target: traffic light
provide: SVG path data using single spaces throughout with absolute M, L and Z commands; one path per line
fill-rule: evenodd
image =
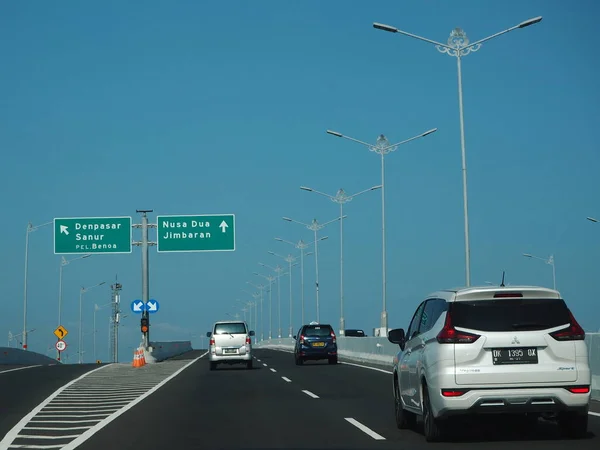
M 148 318 L 141 318 L 141 332 L 143 333 L 147 333 L 149 329 L 149 322 Z

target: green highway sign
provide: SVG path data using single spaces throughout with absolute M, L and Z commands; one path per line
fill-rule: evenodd
M 189 215 L 179 216 L 173 215 L 157 216 L 157 252 L 198 252 L 221 251 L 235 251 L 235 214 L 224 214 L 222 215 Z
M 132 252 L 132 217 L 89 217 L 85 218 L 54 218 L 54 254 L 105 253 L 116 254 Z

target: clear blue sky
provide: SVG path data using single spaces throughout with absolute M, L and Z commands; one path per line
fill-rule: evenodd
M 388 295 L 390 326 L 406 326 L 415 306 L 430 291 L 464 284 L 464 252 L 456 62 L 427 43 L 373 29 L 372 22 L 384 22 L 444 43 L 453 27 L 463 27 L 473 41 L 538 15 L 545 16 L 540 24 L 496 38 L 463 60 L 463 73 L 469 186 L 473 285 L 499 280 L 504 268 L 510 283 L 552 286 L 551 266 L 522 257 L 523 252 L 556 257 L 557 285 L 586 330 L 600 329 L 596 281 L 600 273 L 600 225 L 585 221 L 586 216 L 600 216 L 598 177 L 600 162 L 595 128 L 600 118 L 596 18 L 600 12 L 598 2 L 527 1 L 487 2 L 475 1 L 283 2 L 274 0 L 214 2 L 5 2 L 0 19 L 0 149 L 0 185 L 3 201 L 0 270 L 3 295 L 0 334 L 22 330 L 23 262 L 26 223 L 41 224 L 58 217 L 136 215 L 135 209 L 154 209 L 155 214 L 236 213 L 238 246 L 236 252 L 158 254 L 151 248 L 151 297 L 161 302 L 160 312 L 152 317 L 154 339 L 181 339 L 203 335 L 214 320 L 222 319 L 237 299 L 249 300 L 246 281 L 258 282 L 259 262 L 274 265 L 281 261 L 267 253 L 295 251 L 273 238 L 311 240 L 311 232 L 280 217 L 326 222 L 339 214 L 336 205 L 317 195 L 300 191 L 301 184 L 333 194 L 341 187 L 352 193 L 380 183 L 378 157 L 356 144 L 325 134 L 330 128 L 372 143 L 381 132 L 396 142 L 437 126 L 438 133 L 402 147 L 387 158 Z M 377 191 L 357 198 L 346 207 L 345 244 L 346 327 L 365 329 L 370 335 L 379 322 L 381 307 L 380 195 Z M 29 288 L 30 349 L 44 353 L 53 344 L 57 315 L 59 257 L 53 254 L 51 226 L 31 234 Z M 141 255 L 137 247 L 131 255 L 100 255 L 68 265 L 64 272 L 65 321 L 72 351 L 76 350 L 79 287 L 120 278 L 124 307 L 141 295 Z M 339 323 L 339 230 L 334 224 L 322 232 L 330 237 L 320 246 L 321 322 Z M 92 290 L 85 296 L 85 331 L 92 331 L 93 304 L 109 302 L 109 287 Z M 129 352 L 139 341 L 138 316 L 129 316 L 122 334 L 121 352 Z M 98 356 L 107 359 L 107 310 L 98 314 Z M 314 311 L 314 258 L 306 261 L 306 310 Z M 288 329 L 288 284 L 282 280 L 282 327 Z M 91 360 L 91 337 L 85 343 Z M 293 291 L 298 306 L 299 285 Z

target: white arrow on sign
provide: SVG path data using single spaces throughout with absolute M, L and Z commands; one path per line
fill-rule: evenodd
M 60 225 L 60 233 L 65 233 L 63 234 L 69 235 L 68 226 L 62 225 Z
M 134 303 L 133 308 L 134 312 L 139 312 L 143 311 L 143 307 L 144 303 L 142 302 L 136 302 L 138 303 Z
M 157 311 L 157 303 L 155 302 L 150 301 L 148 302 L 147 303 L 147 307 L 148 311 Z
M 223 220 L 219 226 L 222 230 L 223 234 L 224 233 L 226 232 L 226 228 L 228 228 L 228 227 L 227 223 Z

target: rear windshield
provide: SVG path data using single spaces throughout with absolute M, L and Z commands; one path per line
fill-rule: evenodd
M 363 330 L 345 330 L 345 336 L 352 337 L 361 337 L 365 336 L 365 334 Z
M 216 324 L 214 334 L 218 335 L 227 334 L 246 334 L 246 328 L 244 323 L 225 323 L 221 324 Z
M 570 323 L 569 311 L 563 299 L 499 299 L 497 300 L 471 301 L 462 301 L 454 302 L 452 306 L 452 323 L 456 327 L 492 332 L 513 331 L 530 331 L 547 329 Z
M 310 337 L 325 337 L 330 335 L 332 330 L 330 326 L 324 325 L 316 325 L 314 326 L 310 326 L 305 329 L 304 334 L 305 336 Z

